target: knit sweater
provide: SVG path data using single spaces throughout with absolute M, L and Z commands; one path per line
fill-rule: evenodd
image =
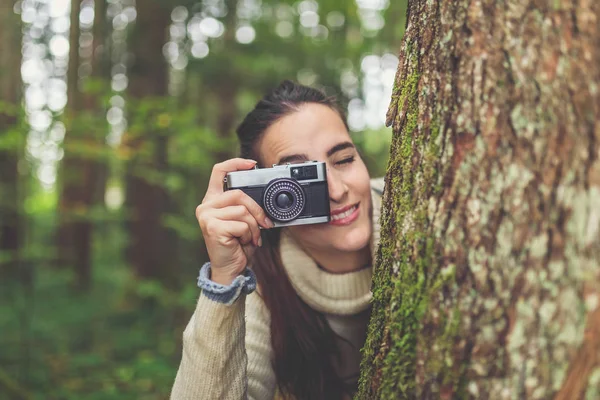
M 276 378 L 272 365 L 273 353 L 271 342 L 269 312 L 259 295 L 255 292 L 249 295 L 242 295 L 231 305 L 221 304 L 200 294 L 194 313 L 183 334 L 183 349 L 181 361 L 171 393 L 171 400 L 197 399 L 218 400 L 270 400 L 274 398 L 276 387 Z M 291 237 L 283 231 L 281 237 L 280 249 L 283 265 L 292 285 L 302 300 L 314 309 L 324 314 L 333 331 L 344 339 L 338 340 L 342 360 L 334 364 L 340 377 L 355 387 L 358 379 L 361 348 L 365 340 L 370 308 L 372 267 L 344 274 L 332 274 L 319 268 L 313 259 L 305 253 Z M 373 218 L 373 233 L 370 244 L 373 255 L 379 240 L 379 216 L 381 204 L 380 195 L 383 183 L 381 179 L 372 180 Z

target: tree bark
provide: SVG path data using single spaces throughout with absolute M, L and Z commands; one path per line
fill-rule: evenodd
M 411 0 L 407 10 L 407 23 L 388 120 L 394 131 L 384 197 L 381 239 L 374 275 L 374 307 L 365 349 L 358 398 L 591 399 L 600 398 L 600 29 L 600 3 L 593 1 L 479 1 L 465 0 L 442 2 Z
M 22 83 L 20 70 L 21 66 L 21 30 L 20 15 L 14 12 L 15 1 L 9 0 L 0 0 L 0 144 L 0 218 L 0 276 L 5 278 L 14 276 L 18 273 L 19 251 L 23 244 L 23 222 L 21 216 L 20 192 L 21 188 L 18 167 L 24 148 L 24 133 L 19 129 L 21 106 L 21 95 Z
M 102 155 L 112 151 L 107 148 L 106 139 L 109 129 L 106 117 L 106 104 L 101 100 L 110 90 L 111 73 L 110 40 L 111 27 L 107 18 L 107 0 L 94 0 L 94 19 L 92 31 L 93 38 L 92 47 L 92 53 L 89 61 L 91 66 L 90 76 L 92 83 L 92 88 L 83 92 L 83 106 L 91 114 L 93 119 L 99 122 L 98 129 L 90 131 L 89 143 L 98 150 L 97 157 L 91 161 L 90 166 L 93 184 L 90 189 L 95 193 L 94 205 L 104 204 L 104 195 L 106 191 L 106 185 L 109 173 L 108 160 Z
M 94 225 L 89 212 L 102 201 L 106 169 L 101 159 L 105 149 L 105 139 L 108 127 L 100 99 L 103 94 L 101 82 L 108 83 L 110 71 L 106 63 L 107 54 L 104 50 L 106 25 L 106 0 L 96 0 L 93 32 L 92 54 L 90 59 L 91 71 L 90 77 L 93 81 L 92 89 L 87 92 L 79 86 L 82 81 L 79 73 L 81 64 L 79 41 L 80 37 L 79 18 L 81 7 L 81 0 L 73 0 L 71 4 L 70 29 L 69 39 L 70 43 L 68 73 L 68 101 L 65 112 L 67 131 L 63 145 L 65 153 L 61 166 L 61 191 L 59 200 L 58 255 L 59 264 L 73 268 L 75 275 L 75 286 L 82 291 L 91 286 L 92 262 L 92 238 Z
M 227 63 L 230 65 L 223 65 L 224 70 L 220 75 L 217 84 L 212 89 L 216 94 L 218 105 L 217 130 L 218 135 L 225 141 L 230 140 L 233 135 L 237 115 L 236 102 L 237 91 L 239 86 L 239 75 L 236 66 L 232 63 Z M 226 52 L 235 54 L 237 45 L 235 36 L 237 21 L 237 6 L 238 0 L 225 0 L 224 3 L 228 11 L 224 19 L 225 30 L 222 44 Z M 232 157 L 232 151 L 229 149 L 218 153 L 215 158 L 218 162 L 223 161 Z
M 174 283 L 173 264 L 169 251 L 170 243 L 172 239 L 162 220 L 169 207 L 169 195 L 161 179 L 162 173 L 166 172 L 168 164 L 167 153 L 168 139 L 166 131 L 169 116 L 160 108 L 166 106 L 168 102 L 165 98 L 168 93 L 168 66 L 161 50 L 168 39 L 168 27 L 170 23 L 170 10 L 168 2 L 156 0 L 139 0 L 137 4 L 137 17 L 130 44 L 133 61 L 130 71 L 129 95 L 131 100 L 130 128 L 125 143 L 131 156 L 127 167 L 125 204 L 130 215 L 128 226 L 130 241 L 127 251 L 127 258 L 136 274 L 142 278 L 157 279 L 169 286 Z

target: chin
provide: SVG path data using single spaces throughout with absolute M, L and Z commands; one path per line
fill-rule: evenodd
M 334 244 L 337 249 L 350 252 L 354 251 L 358 251 L 369 245 L 371 237 L 371 231 L 370 226 L 362 229 L 357 229 L 352 231 L 340 238 L 339 242 Z

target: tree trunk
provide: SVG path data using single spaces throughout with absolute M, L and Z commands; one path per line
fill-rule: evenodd
M 127 258 L 137 275 L 142 278 L 157 279 L 168 285 L 172 283 L 174 278 L 172 261 L 169 252 L 171 238 L 162 220 L 168 209 L 168 194 L 161 178 L 168 166 L 167 153 L 168 139 L 165 131 L 170 117 L 161 108 L 166 106 L 168 102 L 165 98 L 168 93 L 168 66 L 161 50 L 168 39 L 168 27 L 170 23 L 170 9 L 167 2 L 155 0 L 138 0 L 137 5 L 137 17 L 130 44 L 133 61 L 129 75 L 130 80 L 129 91 L 131 102 L 130 128 L 125 143 L 131 156 L 127 170 L 125 204 L 130 214 L 128 226 L 131 241 L 127 251 Z
M 98 121 L 98 129 L 89 131 L 90 135 L 88 141 L 90 145 L 98 150 L 97 157 L 89 160 L 92 178 L 90 188 L 94 194 L 93 205 L 99 205 L 104 204 L 104 198 L 109 171 L 107 157 L 102 156 L 111 152 L 106 143 L 106 139 L 109 129 L 106 117 L 106 105 L 101 99 L 109 92 L 111 77 L 110 36 L 111 30 L 107 15 L 107 0 L 94 0 L 94 19 L 92 31 L 93 39 L 91 57 L 89 61 L 91 66 L 90 78 L 92 83 L 90 88 L 83 93 L 83 106 L 91 115 L 93 120 Z
M 382 215 L 382 235 L 374 275 L 374 308 L 365 349 L 358 398 L 600 399 L 600 10 L 599 1 L 479 1 L 465 0 L 441 2 L 409 1 L 407 23 L 388 120 L 394 130 Z
M 106 4 L 104 0 L 96 0 L 93 33 L 92 54 L 90 59 L 92 84 L 88 93 L 78 86 L 81 81 L 79 74 L 81 62 L 79 40 L 80 36 L 79 17 L 81 6 L 80 0 L 72 0 L 71 5 L 70 46 L 68 72 L 68 103 L 65 111 L 67 131 L 63 145 L 65 153 L 61 166 L 61 190 L 59 202 L 58 255 L 60 263 L 74 269 L 76 279 L 75 286 L 82 291 L 91 286 L 92 262 L 92 243 L 93 223 L 90 219 L 90 212 L 102 198 L 103 182 L 105 175 L 105 167 L 101 161 L 105 146 L 105 138 L 108 126 L 105 119 L 105 111 L 100 102 L 102 92 L 100 82 L 108 79 L 109 72 L 106 65 L 106 54 L 104 50 L 105 34 Z
M 235 65 L 222 66 L 228 70 L 219 76 L 221 77 L 218 87 L 214 88 L 217 95 L 219 107 L 219 113 L 217 121 L 217 129 L 218 135 L 226 140 L 232 137 L 237 115 L 236 102 L 237 89 L 239 86 L 239 80 Z M 225 52 L 236 52 L 238 44 L 236 41 L 235 36 L 237 25 L 237 6 L 238 0 L 225 0 L 224 3 L 228 11 L 224 19 L 225 30 L 222 44 Z M 232 156 L 231 150 L 219 154 L 218 161 L 221 161 Z
M 9 0 L 0 0 L 0 194 L 0 278 L 15 277 L 18 272 L 19 250 L 22 246 L 23 236 L 21 231 L 23 224 L 20 214 L 21 204 L 20 204 L 18 163 L 24 148 L 24 133 L 19 127 L 21 107 L 21 32 L 20 15 L 13 12 L 15 1 Z

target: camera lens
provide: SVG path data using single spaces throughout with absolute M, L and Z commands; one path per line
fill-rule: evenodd
M 303 212 L 305 204 L 305 197 L 303 188 L 295 180 L 287 178 L 281 178 L 271 181 L 266 187 L 263 196 L 263 202 L 264 208 L 269 217 L 280 222 L 288 222 L 294 220 Z
M 278 194 L 276 199 L 276 203 L 279 208 L 286 209 L 291 207 L 293 203 L 293 200 L 290 193 L 285 192 L 281 192 L 283 193 Z

